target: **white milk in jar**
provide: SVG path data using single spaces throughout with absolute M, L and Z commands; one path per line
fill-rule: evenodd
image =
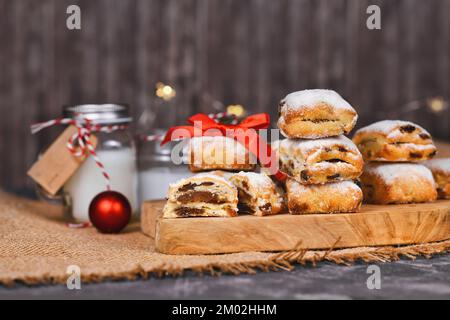
M 78 221 L 89 221 L 88 211 L 91 200 L 99 193 L 105 191 L 105 180 L 98 167 L 92 157 L 89 157 L 64 186 L 64 190 L 66 194 L 70 195 L 70 205 L 73 218 Z M 133 212 L 136 212 L 138 206 L 136 196 L 137 180 L 135 160 L 136 160 L 134 150 L 128 148 L 120 150 L 104 150 L 97 153 L 110 177 L 110 182 L 111 190 L 117 191 L 123 194 L 130 202 Z
M 126 125 L 132 121 L 129 115 L 129 109 L 127 105 L 107 104 L 101 105 L 82 105 L 65 107 L 65 117 L 85 117 L 103 126 L 113 125 L 120 125 L 121 129 L 110 131 L 112 132 L 93 132 L 98 140 L 96 152 L 110 178 L 110 182 L 111 190 L 120 192 L 129 200 L 134 214 L 138 213 L 137 193 L 138 181 L 136 161 L 136 150 L 131 136 Z M 102 171 L 95 162 L 92 157 L 88 157 L 80 167 L 64 186 L 64 197 L 67 208 L 75 220 L 79 222 L 85 222 L 89 221 L 89 207 L 90 203 L 95 196 L 101 192 L 106 191 L 107 182 L 103 176 Z

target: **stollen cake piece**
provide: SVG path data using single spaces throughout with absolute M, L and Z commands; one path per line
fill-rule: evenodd
M 347 213 L 356 212 L 360 209 L 363 197 L 361 189 L 352 181 L 346 181 L 316 185 L 304 185 L 293 179 L 286 180 L 286 188 L 288 203 L 289 214 L 310 214 L 321 213 L 325 214 L 338 213 Z
M 237 189 L 231 182 L 217 174 L 211 173 L 201 173 L 186 179 L 182 179 L 170 185 L 168 193 L 168 199 L 166 204 L 163 209 L 163 218 L 169 218 L 200 217 L 232 217 L 237 215 L 238 194 Z
M 443 199 L 450 199 L 450 158 L 441 158 L 437 159 L 434 159 L 424 162 L 424 164 L 427 168 L 431 170 L 432 173 L 437 186 L 438 198 Z
M 368 203 L 377 204 L 391 204 L 412 203 L 431 202 L 436 200 L 437 196 L 436 185 L 431 172 L 428 168 L 420 164 L 408 163 L 367 163 L 360 179 L 361 185 L 364 195 L 364 201 Z
M 248 172 L 240 172 L 231 176 L 230 181 L 238 188 L 238 193 L 239 205 L 238 203 L 239 213 L 249 213 L 258 216 L 270 215 L 279 213 L 283 208 L 283 197 L 280 190 L 271 179 L 271 178 L 264 173 Z
M 320 89 L 298 91 L 289 94 L 279 102 L 279 115 L 278 126 L 284 136 L 291 138 L 299 138 L 314 139 L 339 135 L 349 133 L 355 125 L 357 120 L 357 114 L 353 107 L 336 92 L 332 90 Z
M 272 143 L 273 147 L 279 158 L 279 164 L 280 170 L 299 182 L 305 184 L 318 184 L 356 179 L 361 175 L 363 167 L 363 159 L 358 149 L 351 140 L 342 135 L 335 137 L 312 140 L 298 139 L 289 139 L 281 140 L 277 143 Z
M 189 143 L 188 150 L 189 167 L 192 172 L 208 171 L 210 170 L 249 171 L 254 169 L 257 162 L 255 157 L 240 143 L 232 138 L 224 136 L 203 136 L 201 137 L 192 137 Z
M 429 133 L 423 128 L 418 125 L 408 121 L 392 120 L 384 120 L 359 129 L 354 135 L 353 140 L 361 152 L 366 161 L 401 162 L 417 162 L 429 159 L 435 156 L 436 152 L 436 148 Z

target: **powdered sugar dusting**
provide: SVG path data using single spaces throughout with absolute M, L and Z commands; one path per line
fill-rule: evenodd
M 272 150 L 276 152 L 279 150 L 280 142 L 283 140 L 277 140 L 273 141 L 270 145 Z
M 190 182 L 194 182 L 199 181 L 206 179 L 217 180 L 225 184 L 234 190 L 234 186 L 230 181 L 223 177 L 213 173 L 203 172 L 195 175 L 191 177 L 182 179 L 179 180 L 174 183 L 170 184 L 171 189 L 172 188 L 177 188 L 175 187 L 180 186 Z
M 308 189 L 312 189 L 317 188 L 317 189 L 324 188 L 328 191 L 334 193 L 341 194 L 347 191 L 349 195 L 353 195 L 355 199 L 360 197 L 355 196 L 355 193 L 348 192 L 352 190 L 357 194 L 361 194 L 362 192 L 358 185 L 351 181 L 343 181 L 331 183 L 316 185 L 311 185 L 305 186 L 297 182 L 293 182 L 293 180 L 290 180 L 294 183 L 290 183 L 289 192 L 292 193 L 298 194 L 302 193 Z
M 286 139 L 279 142 L 279 148 L 298 149 L 305 153 L 307 153 L 313 150 L 320 149 L 329 148 L 333 147 L 337 145 L 344 146 L 347 150 L 357 154 L 360 154 L 359 150 L 353 142 L 348 138 L 342 135 L 335 137 L 318 139 L 314 140 L 300 139 Z
M 439 171 L 450 175 L 450 158 L 439 158 L 430 160 L 424 162 L 424 165 L 433 171 Z
M 389 139 L 390 138 L 395 138 L 395 135 L 399 135 L 398 129 L 403 126 L 409 126 L 407 125 L 413 126 L 419 129 L 424 133 L 429 134 L 425 129 L 418 125 L 414 123 L 408 121 L 398 120 L 384 120 L 382 121 L 376 122 L 368 126 L 362 128 L 358 130 L 355 134 L 369 132 L 376 132 L 387 135 Z
M 434 183 L 433 176 L 431 172 L 428 168 L 424 166 L 419 164 L 405 163 L 368 163 L 364 169 L 367 173 L 379 176 L 387 183 L 393 183 L 397 179 L 403 179 L 407 178 L 412 180 L 411 183 L 414 183 L 413 180 L 420 177 L 429 180 L 433 185 Z
M 235 175 L 248 178 L 249 182 L 257 188 L 260 189 L 264 189 L 269 188 L 273 186 L 273 182 L 267 175 L 263 173 L 247 172 L 242 171 L 238 173 Z
M 304 90 L 291 93 L 286 96 L 283 100 L 285 103 L 282 108 L 287 108 L 287 110 L 296 110 L 307 107 L 311 107 L 321 103 L 325 103 L 330 105 L 335 108 L 344 109 L 352 111 L 356 113 L 350 104 L 345 100 L 336 92 L 332 90 L 322 89 L 312 89 L 308 90 Z
M 200 137 L 195 137 L 191 138 L 189 146 L 189 152 L 201 150 L 203 149 L 206 153 L 209 150 L 220 150 L 224 151 L 227 150 L 227 152 L 232 152 L 238 156 L 245 156 L 248 152 L 246 148 L 240 143 L 232 138 L 224 136 L 202 136 Z
M 434 150 L 435 148 L 433 144 L 426 144 L 420 145 L 422 144 L 408 143 L 403 143 L 398 145 L 397 144 L 398 148 L 408 148 L 412 150 L 419 151 L 421 151 Z

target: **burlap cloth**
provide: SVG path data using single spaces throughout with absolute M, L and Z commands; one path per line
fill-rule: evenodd
M 320 261 L 329 261 L 341 264 L 350 264 L 357 260 L 369 262 L 384 262 L 396 260 L 403 256 L 411 258 L 420 255 L 427 256 L 450 251 L 450 241 L 430 244 L 399 247 L 362 248 L 339 250 L 317 251 L 294 250 L 289 252 L 273 253 L 262 253 L 258 252 L 218 255 L 176 256 L 160 254 L 155 252 L 153 239 L 142 234 L 138 223 L 131 224 L 123 233 L 116 235 L 99 234 L 94 228 L 76 229 L 68 228 L 61 217 L 61 208 L 38 202 L 24 199 L 0 192 L 0 283 L 8 286 L 18 282 L 29 284 L 58 283 L 66 283 L 67 276 L 66 272 L 69 265 L 78 265 L 81 270 L 81 278 L 83 282 L 96 282 L 108 279 L 134 279 L 138 277 L 173 275 L 179 275 L 188 270 L 200 273 L 206 272 L 217 275 L 223 273 L 253 273 L 259 270 L 264 271 L 284 269 L 291 270 L 295 264 L 315 264 Z

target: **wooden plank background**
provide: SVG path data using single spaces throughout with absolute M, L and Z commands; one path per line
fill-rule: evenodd
M 277 102 L 288 92 L 306 88 L 332 88 L 338 91 L 358 109 L 360 115 L 359 126 L 388 117 L 409 101 L 432 96 L 449 97 L 450 28 L 449 24 L 450 0 L 369 0 L 77 0 L 0 0 L 0 185 L 9 188 L 32 186 L 25 173 L 40 148 L 52 140 L 60 130 L 52 129 L 36 136 L 30 136 L 29 123 L 60 116 L 62 105 L 70 103 L 120 101 L 131 103 L 135 117 L 152 104 L 155 82 L 162 81 L 173 84 L 178 92 L 175 110 L 178 122 L 197 111 L 212 111 L 210 97 L 226 103 L 241 103 L 252 111 L 267 111 L 275 118 Z M 437 137 L 450 139 L 450 111 L 437 116 L 423 110 L 403 117 L 423 124 Z M 66 27 L 66 7 L 71 4 L 79 4 L 82 12 L 82 31 L 69 31 Z M 382 30 L 369 31 L 366 27 L 366 7 L 377 3 L 382 9 Z

